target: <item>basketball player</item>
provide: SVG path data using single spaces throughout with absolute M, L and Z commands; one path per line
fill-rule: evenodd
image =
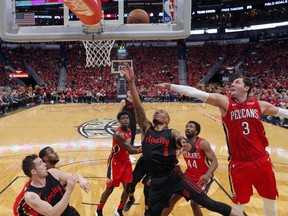
M 182 148 L 191 153 L 195 152 L 196 148 L 195 144 L 183 138 L 177 130 L 167 128 L 171 117 L 165 110 L 157 110 L 153 116 L 153 124 L 148 120 L 136 89 L 134 71 L 128 64 L 125 64 L 125 69 L 121 70 L 128 82 L 135 109 L 137 122 L 141 130 L 143 156 L 148 170 L 151 175 L 151 186 L 148 204 L 149 204 L 149 212 L 150 216 L 160 216 L 163 209 L 169 206 L 169 201 L 173 193 L 176 193 L 184 197 L 188 200 L 192 199 L 199 204 L 212 211 L 215 211 L 224 215 L 239 215 L 228 205 L 213 200 L 206 195 L 201 188 L 186 176 L 177 165 L 176 150 Z
M 142 151 L 141 147 L 136 147 L 130 144 L 131 138 L 131 131 L 129 128 L 129 114 L 124 111 L 117 114 L 117 119 L 120 125 L 115 131 L 113 138 L 112 148 L 111 153 L 108 159 L 107 166 L 108 166 L 106 187 L 105 191 L 101 194 L 100 204 L 99 204 L 95 213 L 96 216 L 103 216 L 103 208 L 110 195 L 111 195 L 115 187 L 119 187 L 121 182 L 123 186 L 123 191 L 121 196 L 121 200 L 117 210 L 114 212 L 115 216 L 122 216 L 124 206 L 128 198 L 127 187 L 127 183 L 132 183 L 132 165 L 129 159 L 129 153 L 134 154 L 141 153 Z
M 244 209 L 244 204 L 248 203 L 253 193 L 252 187 L 255 187 L 259 195 L 263 198 L 264 204 L 264 211 L 266 216 L 273 216 L 277 215 L 276 198 L 278 195 L 275 176 L 269 154 L 266 150 L 268 143 L 263 125 L 260 119 L 261 114 L 270 115 L 284 118 L 288 118 L 288 110 L 277 107 L 265 101 L 259 101 L 253 96 L 249 95 L 253 87 L 253 83 L 250 79 L 243 77 L 238 77 L 232 82 L 229 96 L 213 93 L 208 93 L 197 89 L 193 87 L 177 85 L 166 83 L 155 85 L 160 88 L 167 88 L 184 95 L 196 98 L 211 105 L 219 107 L 227 139 L 227 143 L 229 152 L 229 169 L 234 197 L 233 202 L 243 213 Z
M 131 145 L 134 145 L 134 142 L 136 134 L 136 120 L 134 108 L 134 105 L 133 105 L 130 91 L 127 91 L 127 98 L 123 99 L 120 103 L 119 110 L 118 112 L 125 111 L 129 114 L 130 118 L 130 122 L 129 127 L 131 131 Z M 131 163 L 134 163 L 136 159 L 134 159 L 136 158 L 132 155 L 129 156 Z
M 30 208 L 29 207 L 25 201 L 24 196 L 26 189 L 31 182 L 31 179 L 29 179 L 24 186 L 21 191 L 17 196 L 14 203 L 13 208 L 14 216 L 18 216 L 22 215 L 22 216 L 30 214 L 34 215 L 33 214 L 34 210 Z M 47 166 L 47 169 L 54 168 L 59 161 L 59 159 L 58 155 L 54 150 L 53 148 L 49 147 L 45 147 L 39 152 L 39 156 Z M 26 213 L 26 214 L 24 213 L 25 211 Z
M 200 124 L 194 121 L 189 121 L 186 125 L 185 130 L 185 134 L 190 142 L 195 143 L 196 147 L 196 151 L 194 153 L 190 153 L 186 151 L 181 151 L 187 165 L 187 169 L 186 169 L 185 173 L 191 180 L 199 185 L 207 193 L 212 182 L 212 177 L 214 172 L 218 166 L 218 162 L 213 150 L 211 148 L 209 143 L 204 139 L 198 136 L 201 130 Z M 162 216 L 168 216 L 173 209 L 174 206 L 179 199 L 181 199 L 181 196 L 174 194 L 170 200 L 169 208 L 167 208 L 162 212 Z M 198 204 L 192 201 L 190 202 L 194 215 L 195 216 L 203 216 L 202 212 Z
M 31 183 L 27 188 L 24 197 L 27 204 L 39 214 L 44 215 L 79 215 L 76 209 L 69 205 L 69 201 L 74 188 L 75 183 L 78 182 L 80 186 L 85 192 L 90 192 L 91 186 L 89 182 L 81 176 L 76 174 L 64 173 L 58 169 L 52 168 L 48 170 L 45 163 L 43 162 L 41 158 L 34 154 L 25 157 L 22 162 L 22 167 L 23 171 L 27 176 L 31 178 Z M 66 190 L 64 191 L 63 187 L 61 186 L 60 181 L 64 181 L 67 182 Z

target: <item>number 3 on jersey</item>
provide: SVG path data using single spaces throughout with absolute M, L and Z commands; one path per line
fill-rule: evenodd
M 246 135 L 250 134 L 250 130 L 248 122 L 242 122 L 241 126 L 242 124 L 243 127 L 243 131 L 241 132 L 245 135 Z
M 198 168 L 196 160 L 192 160 L 192 164 L 190 158 L 187 162 L 187 165 L 191 168 L 195 167 L 193 168 L 197 169 Z

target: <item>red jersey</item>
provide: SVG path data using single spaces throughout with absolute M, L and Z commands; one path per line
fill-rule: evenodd
M 13 210 L 14 216 L 16 216 L 23 215 L 21 216 L 27 215 L 34 216 L 38 216 L 38 213 L 33 209 L 25 202 L 24 195 L 28 186 L 30 185 L 31 181 L 30 179 L 29 179 L 24 186 L 21 191 L 17 196 L 16 198 L 13 206 Z
M 110 153 L 109 159 L 114 158 L 118 160 L 119 161 L 123 161 L 123 162 L 127 160 L 130 161 L 129 156 L 129 152 L 124 148 L 117 142 L 113 139 L 112 146 L 111 155 Z M 130 138 L 131 140 L 131 130 L 129 129 L 127 129 L 127 132 L 123 131 L 122 129 L 118 127 L 115 131 L 115 132 L 118 131 L 124 133 L 125 137 L 125 139 L 127 142 Z
M 206 156 L 204 152 L 200 150 L 200 143 L 203 139 L 199 137 L 198 137 L 196 142 L 195 145 L 196 146 L 196 150 L 194 153 L 190 153 L 190 152 L 184 150 L 182 153 L 187 165 L 187 170 L 186 168 L 185 174 L 192 180 L 196 183 L 197 183 L 202 175 L 206 174 L 209 168 L 209 161 Z
M 226 117 L 222 117 L 229 153 L 232 161 L 250 161 L 255 159 L 266 154 L 266 150 L 265 149 L 268 145 L 268 141 L 265 135 L 265 131 L 262 123 L 260 119 L 261 115 L 261 109 L 257 99 L 253 96 L 249 97 L 246 101 L 240 104 L 234 102 L 230 95 L 229 100 L 229 106 L 226 113 Z
M 129 152 L 113 139 L 112 148 L 112 150 L 107 162 L 107 181 L 106 183 L 107 187 L 111 187 L 113 185 L 114 187 L 118 187 L 122 181 L 122 183 L 131 183 L 133 178 L 132 169 L 132 165 L 129 158 Z M 118 127 L 115 132 L 119 131 L 120 132 L 124 133 L 125 139 L 126 141 L 131 140 L 131 130 L 129 129 L 128 128 L 126 132 L 122 130 L 122 129 Z

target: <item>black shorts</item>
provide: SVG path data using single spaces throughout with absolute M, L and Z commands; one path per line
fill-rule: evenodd
M 151 179 L 151 186 L 149 198 L 149 208 L 154 212 L 161 212 L 165 208 L 169 206 L 169 201 L 173 193 L 183 196 L 187 201 L 192 200 L 206 208 L 212 211 L 218 212 L 223 215 L 229 215 L 231 211 L 231 207 L 223 203 L 215 201 L 208 197 L 206 193 L 202 191 L 200 187 L 186 176 L 182 171 L 178 165 L 172 171 L 165 176 L 161 177 L 157 177 L 153 176 Z
M 139 158 L 133 171 L 133 182 L 137 183 L 141 181 L 142 179 L 142 183 L 145 185 L 149 179 L 149 175 L 145 165 L 144 159 L 142 155 L 141 156 L 140 158 Z

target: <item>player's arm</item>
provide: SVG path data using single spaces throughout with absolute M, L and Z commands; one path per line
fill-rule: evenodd
M 50 172 L 53 177 L 57 179 L 61 182 L 67 182 L 69 178 L 70 178 L 74 175 L 78 176 L 77 177 L 77 181 L 75 182 L 79 183 L 80 186 L 86 193 L 90 191 L 91 189 L 91 183 L 82 176 L 79 174 L 74 174 L 66 172 L 64 172 L 60 170 L 55 168 L 52 168 L 47 171 Z
M 68 179 L 67 184 L 66 190 L 63 196 L 59 202 L 55 205 L 53 206 L 49 203 L 47 201 L 41 200 L 40 196 L 37 194 L 33 192 L 26 192 L 24 197 L 27 204 L 41 215 L 53 216 L 57 216 L 62 214 L 66 208 L 69 203 L 70 198 L 72 193 L 74 189 L 74 186 L 78 178 L 77 175 L 73 175 Z
M 215 154 L 210 145 L 207 141 L 203 139 L 199 144 L 199 147 L 201 151 L 203 151 L 206 156 L 210 162 L 210 165 L 208 170 L 205 174 L 200 177 L 199 182 L 202 186 L 207 184 L 212 176 L 213 176 L 214 171 L 217 169 L 218 165 L 218 161 Z
M 259 104 L 261 108 L 262 113 L 266 115 L 275 116 L 284 118 L 288 118 L 288 110 L 286 109 L 281 108 L 277 107 L 272 104 L 265 101 L 259 101 Z
M 176 141 L 176 145 L 177 149 L 181 149 L 182 147 L 182 149 L 192 153 L 196 151 L 196 147 L 194 143 L 192 143 L 187 139 L 180 135 L 179 131 L 173 129 L 171 132 L 172 134 L 173 139 Z
M 150 123 L 146 116 L 145 110 L 144 109 L 141 103 L 141 101 L 139 97 L 135 83 L 135 77 L 134 73 L 133 68 L 130 67 L 128 63 L 125 63 L 125 69 L 121 70 L 121 73 L 123 73 L 125 77 L 128 82 L 131 95 L 133 101 L 136 118 L 137 123 L 141 129 L 142 132 L 142 136 L 144 139 L 143 135 L 145 135 L 147 130 L 150 128 Z
M 121 132 L 120 131 L 116 131 L 113 136 L 113 140 L 117 142 L 125 149 L 131 154 L 135 154 L 142 153 L 142 148 L 138 146 L 137 147 L 133 145 L 131 145 L 131 141 L 130 139 L 128 140 L 125 139 L 125 135 Z
M 196 98 L 202 101 L 211 105 L 219 107 L 225 109 L 223 110 L 227 110 L 228 109 L 229 101 L 227 96 L 219 94 L 213 93 L 208 93 L 206 92 L 193 87 L 181 85 L 177 85 L 168 83 L 163 83 L 155 85 L 158 88 L 165 88 L 170 89 L 174 91 L 183 95 Z
M 121 100 L 120 105 L 119 103 L 119 108 L 118 113 L 121 112 L 126 104 L 125 100 Z

